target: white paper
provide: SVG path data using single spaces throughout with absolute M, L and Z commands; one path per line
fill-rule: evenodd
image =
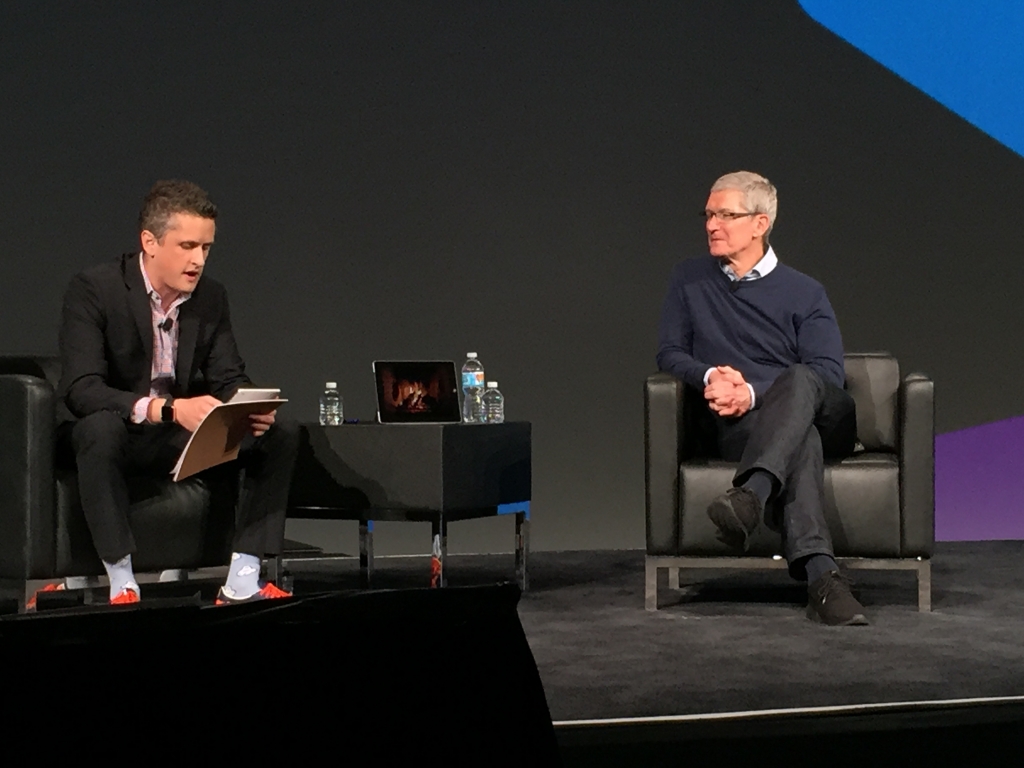
M 275 400 L 279 399 L 281 389 L 265 388 L 267 389 L 255 388 L 240 388 L 228 402 L 229 403 L 257 401 L 258 400 Z

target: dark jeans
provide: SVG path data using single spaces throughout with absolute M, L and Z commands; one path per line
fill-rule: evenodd
M 803 562 L 811 554 L 833 554 L 832 542 L 824 516 L 824 458 L 840 458 L 852 454 L 856 439 L 855 403 L 847 392 L 827 382 L 805 365 L 795 365 L 780 375 L 766 393 L 756 409 L 739 418 L 716 418 L 718 448 L 723 459 L 739 462 L 733 485 L 740 486 L 754 470 L 764 470 L 775 478 L 778 490 L 767 506 L 765 524 L 782 534 L 786 559 L 795 578 L 804 579 Z
M 132 473 L 168 477 L 189 438 L 189 433 L 178 425 L 139 425 L 128 423 L 111 411 L 100 411 L 61 428 L 58 434 L 59 450 L 66 455 L 73 455 L 77 468 L 81 503 L 97 552 L 103 561 L 114 562 L 137 550 L 128 519 L 129 497 L 126 477 Z M 246 436 L 237 462 L 245 474 L 237 511 L 233 551 L 259 556 L 278 554 L 283 542 L 287 500 L 299 444 L 298 422 L 278 417 L 274 425 L 259 438 Z

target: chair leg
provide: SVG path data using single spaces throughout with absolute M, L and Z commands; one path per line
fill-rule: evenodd
M 919 612 L 931 612 L 931 565 L 930 560 L 920 560 L 917 571 L 918 575 L 918 596 Z
M 516 512 L 515 517 L 515 572 L 521 591 L 525 593 L 528 588 L 528 574 L 527 565 L 529 550 L 529 520 L 524 512 Z
M 658 570 L 657 566 L 649 557 L 646 562 L 645 609 L 649 611 L 656 611 L 658 607 L 657 602 L 658 574 Z
M 266 576 L 267 580 L 279 585 L 280 580 L 284 572 L 283 561 L 283 557 L 279 554 L 267 557 L 266 566 Z
M 681 570 L 677 567 L 668 567 L 668 585 L 669 589 L 678 591 L 680 588 L 679 571 Z
M 369 589 L 372 585 L 374 564 L 373 547 L 373 520 L 360 520 L 359 527 L 359 552 L 360 574 L 360 589 Z

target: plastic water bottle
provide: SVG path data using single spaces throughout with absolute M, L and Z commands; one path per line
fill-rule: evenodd
M 343 424 L 343 402 L 336 382 L 326 382 L 325 389 L 319 400 L 319 421 L 321 425 L 330 426 L 337 426 Z
M 495 381 L 489 381 L 485 392 L 482 396 L 483 414 L 483 422 L 489 424 L 496 424 L 503 423 L 504 419 L 504 398 L 498 389 L 498 383 Z
M 485 376 L 483 367 L 477 357 L 477 353 L 469 352 L 461 370 L 463 397 L 463 423 L 482 423 L 482 397 L 485 385 Z

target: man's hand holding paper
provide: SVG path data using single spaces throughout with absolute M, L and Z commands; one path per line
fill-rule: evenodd
M 275 421 L 276 412 L 272 412 L 265 414 L 249 414 L 250 430 L 254 437 L 258 437 L 265 433 Z
M 210 412 L 222 403 L 217 398 L 208 395 L 173 400 L 174 421 L 190 432 L 194 432 Z

